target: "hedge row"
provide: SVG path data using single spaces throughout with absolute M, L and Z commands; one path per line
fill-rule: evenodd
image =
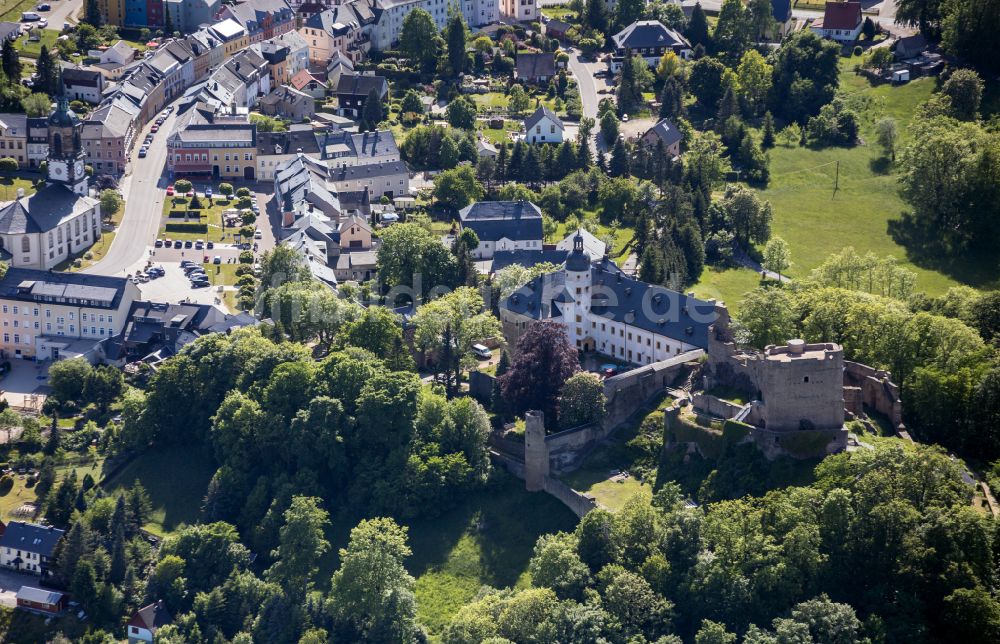
M 206 223 L 184 222 L 168 222 L 165 226 L 165 232 L 207 233 L 208 227 Z

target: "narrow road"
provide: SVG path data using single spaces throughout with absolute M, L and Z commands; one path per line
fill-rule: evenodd
M 596 72 L 608 69 L 606 64 L 594 61 L 581 60 L 581 52 L 573 47 L 565 49 L 569 55 L 568 67 L 577 82 L 581 100 L 583 116 L 595 119 L 595 126 L 592 132 L 591 143 L 592 150 L 596 155 L 597 149 L 604 149 L 603 141 L 599 138 L 599 124 L 596 123 L 599 103 L 601 98 L 614 96 L 610 93 L 606 94 L 599 94 L 599 90 L 611 90 L 612 88 L 606 77 L 596 77 Z
M 155 119 L 141 132 L 136 135 L 138 140 L 132 152 L 131 173 L 121 181 L 121 187 L 125 200 L 125 210 L 111 247 L 106 256 L 82 272 L 105 275 L 120 275 L 147 254 L 149 246 L 154 242 L 160 225 L 167 181 L 162 176 L 166 160 L 166 139 L 173 126 L 175 116 L 173 112 L 157 132 L 145 158 L 138 158 L 138 150 L 145 135 L 149 130 Z

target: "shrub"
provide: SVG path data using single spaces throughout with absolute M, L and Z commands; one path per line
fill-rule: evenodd
M 238 277 L 246 275 L 252 275 L 253 271 L 252 267 L 248 265 L 239 265 L 235 270 L 235 275 Z
M 198 233 L 207 233 L 208 227 L 206 223 L 186 222 L 168 222 L 165 226 L 165 232 Z
M 863 48 L 859 45 L 858 45 L 853 48 L 853 54 L 854 56 L 858 56 L 862 55 L 863 51 Z
M 245 187 L 241 187 L 235 191 L 236 197 L 249 197 L 251 193 L 249 189 Z
M 238 260 L 240 264 L 252 264 L 254 260 L 254 254 L 250 251 L 242 251 L 239 256 Z
M 5 475 L 2 477 L 0 477 L 0 494 L 5 494 L 9 492 L 12 488 L 14 483 L 14 479 L 9 475 Z
M 241 287 L 248 286 L 254 286 L 256 279 L 251 275 L 243 275 L 238 278 L 237 282 L 237 286 Z

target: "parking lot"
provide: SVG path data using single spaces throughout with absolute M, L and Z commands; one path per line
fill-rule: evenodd
M 4 568 L 0 568 L 0 605 L 12 608 L 16 607 L 16 594 L 23 584 L 34 587 L 39 587 L 39 578 L 35 576 L 26 574 L 18 573 Z

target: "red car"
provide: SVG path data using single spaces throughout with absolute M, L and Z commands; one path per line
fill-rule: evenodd
M 151 127 L 150 131 L 153 133 L 159 132 L 158 131 L 159 127 L 160 126 L 155 124 Z
M 189 191 L 188 191 L 185 196 L 188 198 L 193 198 L 195 195 L 195 193 L 193 189 Z
M 175 193 L 175 189 L 173 185 L 169 185 L 166 189 L 166 195 L 169 196 L 173 196 Z

